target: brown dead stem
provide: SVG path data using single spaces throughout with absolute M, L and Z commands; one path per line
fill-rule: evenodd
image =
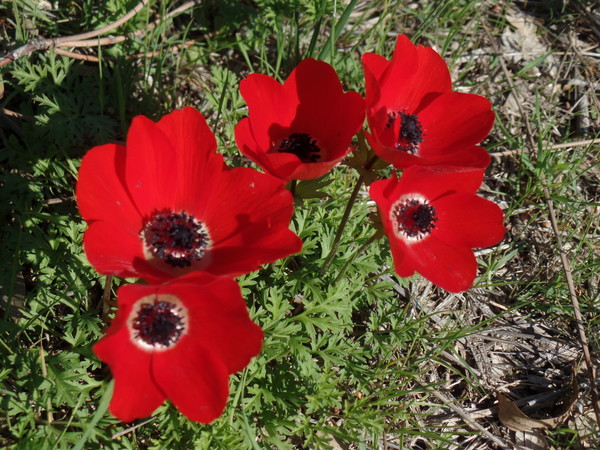
M 558 226 L 554 206 L 547 186 L 547 182 L 543 173 L 541 173 L 540 180 L 542 184 L 544 197 L 548 210 L 553 232 L 554 233 L 567 283 L 573 308 L 580 341 L 588 373 L 589 380 L 591 388 L 592 402 L 597 423 L 600 425 L 600 408 L 597 387 L 595 380 L 595 371 L 592 363 L 587 336 L 585 331 L 583 319 L 581 314 L 579 302 L 574 285 L 570 263 L 565 252 L 560 232 Z M 517 104 L 521 116 L 526 129 L 526 135 L 530 151 L 537 155 L 536 144 L 531 127 L 526 113 L 522 109 L 520 100 Z M 505 62 L 502 57 L 499 57 L 499 61 L 505 76 L 507 83 L 517 97 L 519 94 L 515 87 Z M 499 49 L 495 38 L 486 23 L 482 21 L 482 26 L 490 41 L 494 51 L 498 53 Z

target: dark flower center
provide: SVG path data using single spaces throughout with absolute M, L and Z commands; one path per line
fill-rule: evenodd
M 131 325 L 134 337 L 141 344 L 156 349 L 166 349 L 177 343 L 186 329 L 186 315 L 184 309 L 178 303 L 161 300 L 156 300 L 152 303 L 140 303 L 136 313 L 132 320 Z
M 424 139 L 424 135 L 422 127 L 417 115 L 413 115 L 402 112 L 392 112 L 388 114 L 388 120 L 386 127 L 388 128 L 394 125 L 395 121 L 399 118 L 401 121 L 396 144 L 396 149 L 410 153 L 415 154 L 419 145 Z
M 419 240 L 425 237 L 435 227 L 435 223 L 438 219 L 434 208 L 430 205 L 423 201 L 415 199 L 411 199 L 397 203 L 392 208 L 392 219 L 396 227 L 396 231 L 398 235 L 402 235 L 413 240 Z
M 171 266 L 180 268 L 189 267 L 193 261 L 200 261 L 210 246 L 210 238 L 206 227 L 203 222 L 199 221 L 195 217 L 184 212 L 178 213 L 162 211 L 152 215 L 142 230 L 142 238 L 149 253 L 153 256 L 162 260 Z
M 287 138 L 282 140 L 276 151 L 278 152 L 295 154 L 303 163 L 310 163 L 319 161 L 321 158 L 321 150 L 317 143 L 317 141 L 308 134 L 304 133 L 293 133 Z

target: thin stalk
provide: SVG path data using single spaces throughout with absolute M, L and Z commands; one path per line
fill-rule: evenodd
M 113 276 L 109 274 L 106 278 L 102 296 L 101 301 L 102 305 L 101 310 L 103 319 L 107 319 L 108 315 L 110 312 L 110 300 L 112 288 L 112 284 Z
M 297 180 L 291 180 L 289 186 L 289 190 L 292 195 L 293 199 L 294 198 L 296 197 L 296 194 Z
M 319 276 L 323 276 L 331 264 L 339 246 L 341 237 L 348 220 L 352 208 L 356 200 L 359 191 L 364 181 L 364 176 L 360 175 L 351 194 L 342 218 L 337 230 L 332 247 L 324 263 L 319 272 Z M 365 169 L 370 169 L 377 160 L 377 156 L 373 156 L 365 165 Z
M 380 233 L 376 232 L 351 256 L 341 269 L 333 283 L 333 286 L 336 286 L 343 276 L 352 262 L 370 245 L 379 237 Z
M 337 230 L 332 247 L 319 273 L 320 277 L 324 274 L 330 266 L 339 246 L 341 237 L 348 220 L 351 211 L 364 180 L 364 176 L 360 175 L 351 194 L 345 209 L 344 213 Z

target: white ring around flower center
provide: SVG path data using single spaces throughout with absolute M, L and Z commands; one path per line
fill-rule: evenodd
M 128 317 L 126 322 L 130 338 L 132 343 L 142 350 L 147 351 L 165 351 L 173 348 L 189 331 L 189 315 L 188 310 L 178 297 L 170 294 L 151 294 L 140 299 L 135 302 Z M 138 331 L 135 327 L 135 323 L 145 305 L 149 305 L 154 306 L 160 302 L 167 302 L 170 306 L 171 312 L 177 316 L 180 323 L 177 324 L 177 341 L 169 345 L 166 345 L 158 342 L 153 344 L 147 342 L 140 337 Z

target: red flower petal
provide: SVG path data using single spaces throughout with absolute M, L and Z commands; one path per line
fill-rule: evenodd
M 263 333 L 259 326 L 252 322 L 249 316 L 246 304 L 242 297 L 240 288 L 236 282 L 229 278 L 220 277 L 216 278 L 200 272 L 196 272 L 180 278 L 178 282 L 169 285 L 168 291 L 179 298 L 188 299 L 186 305 L 193 320 L 190 325 L 190 334 L 193 338 L 211 350 L 225 365 L 229 374 L 236 373 L 248 365 L 251 359 L 260 353 L 262 347 Z M 198 284 L 202 285 L 202 290 L 198 289 Z
M 297 95 L 299 102 L 295 117 L 290 127 L 292 132 L 308 132 L 318 140 L 324 151 L 323 159 L 327 161 L 341 158 L 347 154 L 351 137 L 358 132 L 364 121 L 364 101 L 358 93 L 352 92 L 344 93 L 343 88 L 334 69 L 327 63 L 309 58 L 301 62 L 285 82 L 284 87 L 290 96 Z
M 424 130 L 425 138 L 419 149 L 419 155 L 423 157 L 435 157 L 441 154 L 450 153 L 465 147 L 471 147 L 480 142 L 489 134 L 496 116 L 491 109 L 491 104 L 486 98 L 472 94 L 466 94 L 453 92 L 437 96 L 431 103 L 418 114 Z
M 440 211 L 439 228 L 436 232 L 436 237 L 452 245 L 473 248 L 489 247 L 496 244 L 502 240 L 506 232 L 503 222 L 503 212 L 495 203 L 474 195 L 457 193 L 440 198 L 434 204 L 435 208 Z
M 403 194 L 419 194 L 424 197 L 430 202 L 434 201 L 441 196 L 454 192 L 460 192 L 469 194 L 473 194 L 480 188 L 484 174 L 483 170 L 470 170 L 454 171 L 415 166 L 405 169 L 400 180 L 395 183 L 389 180 L 390 197 L 396 199 Z
M 455 247 L 439 240 L 433 233 L 421 241 L 405 247 L 406 259 L 410 259 L 414 264 L 415 270 L 434 284 L 450 292 L 461 292 L 471 287 L 477 273 L 477 263 L 472 250 L 466 247 Z
M 179 210 L 191 212 L 201 217 L 207 201 L 212 195 L 210 189 L 215 185 L 220 174 L 226 167 L 221 155 L 216 152 L 217 148 L 216 138 L 208 126 L 204 117 L 195 108 L 187 107 L 165 115 L 155 126 L 161 130 L 168 139 L 175 150 L 177 161 L 170 171 L 163 167 L 163 171 L 170 172 L 169 183 L 174 184 L 176 188 L 175 201 L 171 206 L 175 211 Z M 202 191 L 198 190 L 201 185 Z
M 288 227 L 293 211 L 292 195 L 286 190 L 280 180 L 267 174 L 262 174 L 250 168 L 237 168 L 223 174 L 213 201 L 207 210 L 205 219 L 214 243 L 210 252 L 211 264 L 204 269 L 214 274 L 235 276 L 255 270 L 261 265 L 301 251 L 302 242 Z
M 416 70 L 414 70 L 410 87 L 407 86 L 403 89 L 398 89 L 399 95 L 396 100 L 399 107 L 404 106 L 408 110 L 412 110 L 423 103 L 431 93 L 441 93 L 450 92 L 452 88 L 452 83 L 449 71 L 443 58 L 436 52 L 431 47 L 416 46 L 417 63 Z M 391 67 L 399 67 L 406 64 L 406 60 L 407 54 L 412 54 L 412 50 L 408 50 L 409 46 L 413 45 L 406 36 L 399 36 L 397 45 L 394 52 L 391 62 Z M 384 75 L 394 82 L 393 71 L 391 70 Z M 384 78 L 383 82 L 387 82 Z
M 357 92 L 348 92 L 333 99 L 331 104 L 333 112 L 329 111 L 329 113 L 320 123 L 321 127 L 321 131 L 315 131 L 315 137 L 318 139 L 319 143 L 327 153 L 325 160 L 338 161 L 348 154 L 350 150 L 349 145 L 352 137 L 358 133 L 364 123 L 365 109 L 364 99 Z M 317 115 L 312 115 L 310 120 L 314 121 L 312 129 L 318 130 L 317 123 Z M 299 113 L 302 111 L 303 105 L 301 102 Z M 298 126 L 298 132 L 302 129 Z M 292 126 L 297 127 L 297 123 Z
M 378 108 L 378 104 L 385 103 L 388 109 L 398 111 L 407 111 L 411 113 L 420 106 L 427 95 L 434 92 L 440 93 L 452 91 L 452 84 L 448 69 L 442 57 L 429 47 L 415 46 L 405 35 L 400 35 L 397 39 L 395 50 L 389 65 L 378 78 L 380 99 L 374 99 L 367 90 L 367 108 Z M 372 58 L 367 58 L 366 63 L 372 75 L 380 71 L 382 63 Z M 363 65 L 365 61 L 363 56 Z
M 112 144 L 95 147 L 88 151 L 82 160 L 76 187 L 76 192 L 78 207 L 83 218 L 89 222 L 108 219 L 112 220 L 124 228 L 140 230 L 141 218 L 136 207 L 132 202 L 129 194 L 125 188 L 121 177 L 124 173 L 124 167 L 126 147 Z
M 272 142 L 271 135 L 274 125 L 284 128 L 289 127 L 294 119 L 297 106 L 299 101 L 296 96 L 290 98 L 284 86 L 269 76 L 262 74 L 252 74 L 240 82 L 240 91 L 248 106 L 249 114 L 252 119 L 253 136 L 259 148 L 266 152 L 270 149 Z
M 228 395 L 228 374 L 224 364 L 217 357 L 214 353 L 196 340 L 187 335 L 172 351 L 159 352 L 154 354 L 152 364 L 153 368 L 152 373 L 154 378 L 161 389 L 177 408 L 181 412 L 191 420 L 203 423 L 210 423 L 222 414 L 226 406 Z
M 92 222 L 85 233 L 83 242 L 86 255 L 91 265 L 100 273 L 124 277 L 139 277 L 139 264 L 145 261 L 142 245 L 139 234 L 117 223 L 105 221 Z
M 127 137 L 127 146 L 125 170 L 125 183 L 130 194 L 141 214 L 145 217 L 168 206 L 175 204 L 177 185 L 174 181 L 177 168 L 177 150 L 168 138 L 156 124 L 144 116 L 138 116 L 134 118 Z
M 365 90 L 368 94 L 367 104 L 370 106 L 378 104 L 381 97 L 379 81 L 382 77 L 384 72 L 388 69 L 390 63 L 387 59 L 380 55 L 372 53 L 365 53 L 362 57 L 362 61 L 365 79 Z

